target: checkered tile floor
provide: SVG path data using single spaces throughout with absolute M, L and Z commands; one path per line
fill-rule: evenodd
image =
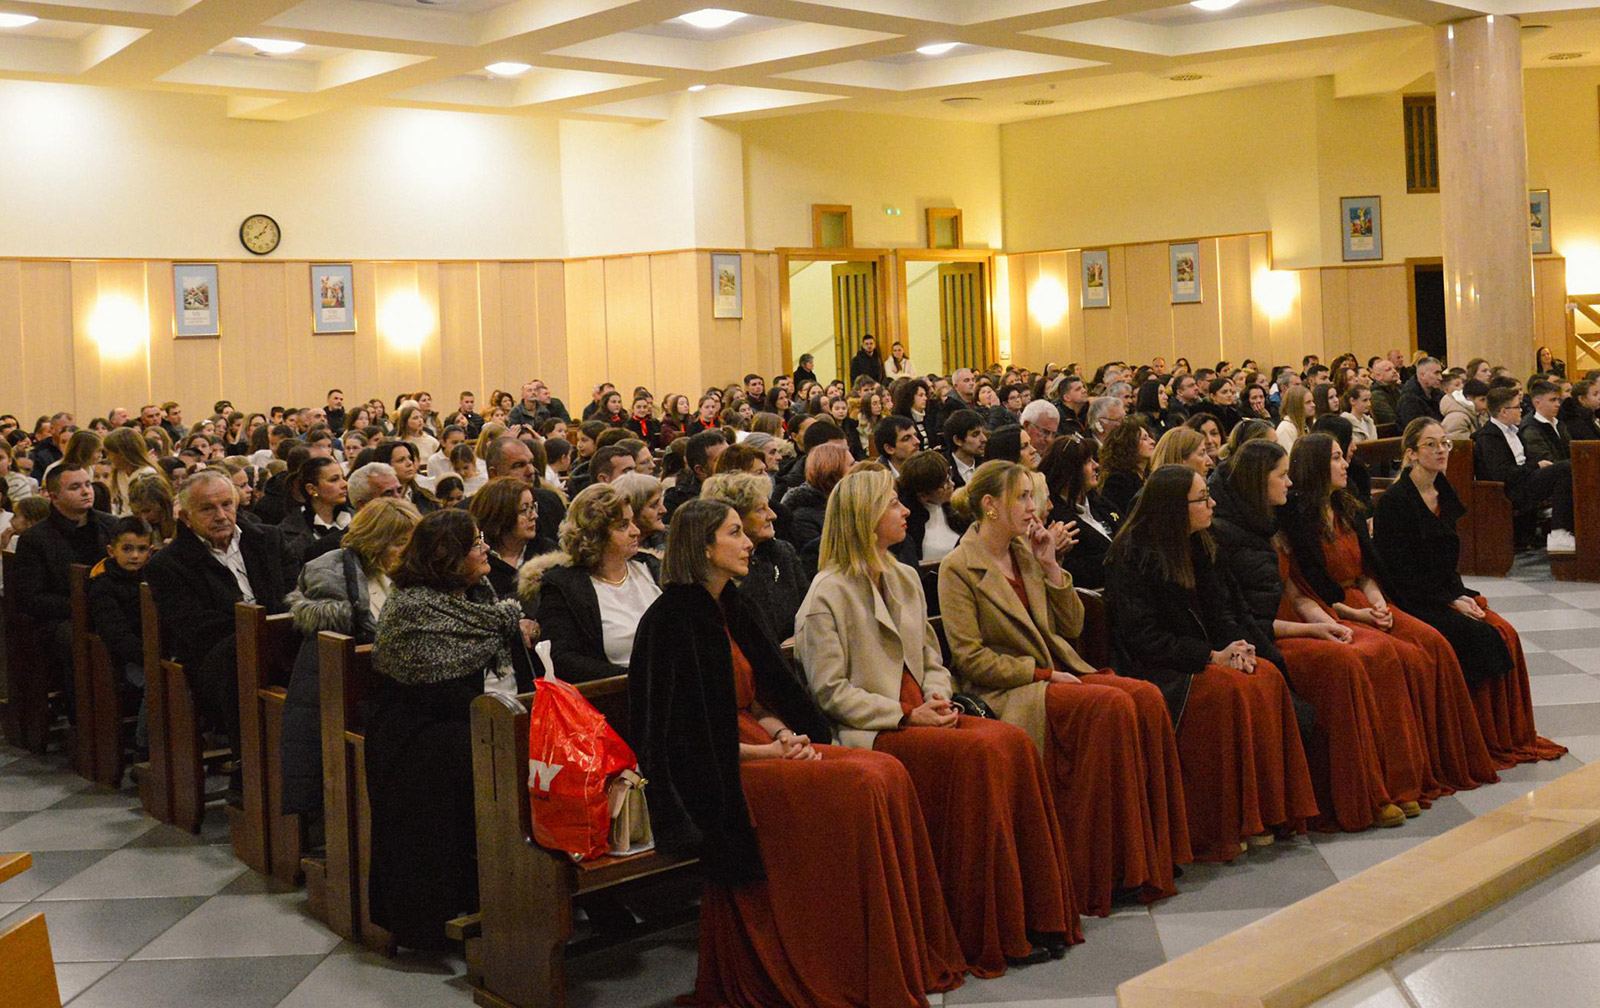
M 33 851 L 34 868 L 0 887 L 0 926 L 42 909 L 50 925 L 63 999 L 75 1008 L 273 1008 L 470 1005 L 461 960 L 450 957 L 383 959 L 340 942 L 306 914 L 302 892 L 282 890 L 232 859 L 222 810 L 213 808 L 199 837 L 161 826 L 141 814 L 132 787 L 111 794 L 72 775 L 58 758 L 37 760 L 0 747 L 0 851 Z M 972 980 L 943 999 L 946 1004 L 1059 1008 L 1113 1008 L 1116 984 L 1377 863 L 1589 761 L 1600 759 L 1600 587 L 1551 581 L 1543 561 L 1529 557 L 1506 579 L 1467 579 L 1524 634 L 1540 730 L 1572 748 L 1567 758 L 1504 772 L 1500 784 L 1448 798 L 1399 829 L 1317 837 L 1251 854 L 1232 867 L 1191 866 L 1172 900 L 1084 921 L 1088 940 L 1060 961 L 1016 970 L 995 981 Z M 1600 853 L 1326 1000 L 1321 1008 L 1451 1008 L 1528 1003 L 1547 1007 L 1600 1004 L 1600 859 Z M 572 1008 L 668 1006 L 692 984 L 696 962 L 693 924 L 576 959 L 568 966 Z

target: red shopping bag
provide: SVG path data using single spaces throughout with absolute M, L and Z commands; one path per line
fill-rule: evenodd
M 548 672 L 537 682 L 529 726 L 529 784 L 533 837 L 545 848 L 570 852 L 578 861 L 608 854 L 611 819 L 607 790 L 610 777 L 638 765 L 634 753 L 597 710 L 571 685 L 557 680 Z

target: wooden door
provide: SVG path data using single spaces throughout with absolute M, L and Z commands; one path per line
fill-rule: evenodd
M 874 330 L 878 313 L 876 264 L 871 262 L 845 262 L 832 265 L 833 295 L 838 373 L 841 378 L 848 378 L 849 363 L 859 347 L 863 338 L 868 335 L 879 336 Z
M 941 343 L 943 351 L 943 372 L 948 373 L 963 367 L 979 370 L 988 364 L 988 308 L 983 263 L 951 263 L 939 266 Z

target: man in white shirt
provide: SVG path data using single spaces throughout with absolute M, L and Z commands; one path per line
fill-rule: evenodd
M 1489 422 L 1473 436 L 1475 476 L 1481 480 L 1502 482 L 1515 511 L 1524 516 L 1547 504 L 1552 508 L 1551 530 L 1546 543 L 1547 552 L 1568 553 L 1576 551 L 1573 530 L 1573 493 L 1570 461 L 1555 461 L 1531 457 L 1518 429 L 1520 414 L 1519 393 L 1513 388 L 1496 388 L 1488 393 Z
M 946 454 L 951 464 L 951 475 L 954 486 L 959 488 L 969 481 L 986 452 L 987 432 L 980 414 L 972 410 L 962 409 L 954 412 L 945 419 L 943 429 L 945 443 L 950 446 Z

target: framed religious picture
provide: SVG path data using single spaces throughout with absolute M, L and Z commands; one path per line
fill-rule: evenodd
M 1087 250 L 1082 253 L 1082 308 L 1110 308 L 1109 269 L 1109 253 L 1105 250 Z
M 1171 302 L 1175 304 L 1200 303 L 1202 298 L 1198 242 L 1169 244 L 1169 259 L 1171 290 Z
M 312 264 L 310 273 L 314 334 L 352 333 L 356 330 L 353 299 L 353 266 L 346 264 Z
M 741 256 L 737 253 L 712 253 L 711 258 L 713 319 L 742 319 L 742 267 Z
M 1552 252 L 1552 237 L 1550 211 L 1550 190 L 1531 190 L 1529 194 L 1530 214 L 1529 219 L 1530 243 L 1532 254 L 1548 254 Z
M 1345 197 L 1340 199 L 1340 223 L 1342 238 L 1343 261 L 1379 260 L 1383 259 L 1381 203 L 1380 197 L 1374 196 Z
M 220 337 L 218 290 L 218 268 L 216 264 L 174 263 L 173 268 L 174 302 L 174 337 Z

